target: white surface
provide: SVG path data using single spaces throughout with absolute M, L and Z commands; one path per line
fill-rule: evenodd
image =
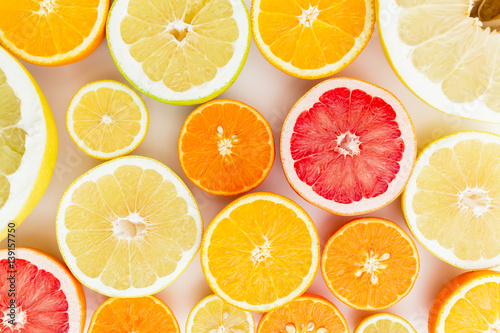
M 17 246 L 32 246 L 61 258 L 56 241 L 55 224 L 57 206 L 65 189 L 79 176 L 102 161 L 87 156 L 71 141 L 65 127 L 65 112 L 72 96 L 81 86 L 95 80 L 112 79 L 127 83 L 114 64 L 106 44 L 102 43 L 96 51 L 85 59 L 75 64 L 52 68 L 26 64 L 44 92 L 53 111 L 59 134 L 59 153 L 56 168 L 47 192 L 30 215 L 16 231 Z M 389 90 L 399 98 L 408 110 L 416 128 L 419 150 L 430 142 L 443 136 L 461 130 L 481 130 L 500 133 L 500 126 L 457 118 L 437 111 L 423 103 L 402 84 L 393 72 L 384 56 L 377 32 L 375 32 L 368 46 L 353 63 L 335 76 L 347 76 L 366 80 Z M 252 42 L 248 59 L 238 79 L 221 97 L 236 99 L 253 106 L 264 115 L 273 129 L 276 148 L 282 123 L 287 113 L 300 96 L 318 82 L 293 78 L 277 70 L 264 59 Z M 142 95 L 150 113 L 150 127 L 144 142 L 132 153 L 154 158 L 166 164 L 184 180 L 192 191 L 199 206 L 206 226 L 215 215 L 234 198 L 218 197 L 204 193 L 187 180 L 181 169 L 177 155 L 177 139 L 184 120 L 195 106 L 171 106 Z M 418 244 L 421 261 L 421 271 L 413 290 L 400 302 L 386 311 L 399 315 L 409 321 L 419 333 L 427 333 L 427 315 L 433 299 L 449 280 L 463 272 L 437 259 Z M 212 293 L 203 277 L 198 255 L 178 280 L 156 295 L 172 309 L 178 320 L 183 332 L 189 310 L 202 298 Z M 322 248 L 332 233 L 353 217 L 340 217 L 319 209 L 303 200 L 291 189 L 284 176 L 277 153 L 275 163 L 267 178 L 255 191 L 272 191 L 292 199 L 307 211 L 317 226 Z M 351 332 L 359 321 L 371 313 L 352 309 L 337 300 L 328 290 L 319 272 L 308 292 L 322 295 L 335 303 L 346 318 Z M 408 231 L 403 219 L 399 197 L 395 202 L 368 215 L 385 218 L 394 221 Z M 88 312 L 88 320 L 96 308 L 106 297 L 86 289 Z M 0 243 L 2 248 L 8 245 L 5 240 Z M 255 314 L 256 321 L 262 316 Z M 251 1 L 245 0 L 248 7 Z

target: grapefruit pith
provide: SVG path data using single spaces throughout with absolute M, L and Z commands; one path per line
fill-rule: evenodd
M 281 133 L 280 144 L 281 160 L 286 177 L 294 190 L 306 200 L 319 207 L 339 215 L 355 215 L 370 212 L 386 205 L 394 200 L 402 191 L 412 171 L 416 155 L 416 139 L 412 123 L 404 107 L 394 95 L 384 89 L 360 80 L 345 78 L 336 78 L 322 82 L 311 89 L 295 104 L 285 120 Z

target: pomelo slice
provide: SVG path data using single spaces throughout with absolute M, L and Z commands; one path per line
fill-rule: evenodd
M 46 190 L 56 163 L 58 142 L 56 128 L 52 114 L 45 98 L 34 80 L 22 65 L 4 49 L 0 47 L 0 240 L 7 236 L 7 224 L 13 222 L 18 225 L 24 220 L 36 205 Z
M 65 266 L 53 257 L 35 249 L 22 247 L 15 250 L 15 263 L 13 268 L 8 258 L 12 257 L 7 248 L 0 250 L 0 278 L 2 282 L 0 286 L 0 305 L 1 311 L 0 332 L 26 332 L 49 333 L 55 332 L 66 333 L 84 332 L 86 313 L 86 303 L 82 286 L 71 274 Z M 12 290 L 15 294 L 16 313 L 14 326 L 8 321 L 12 318 L 7 315 L 11 313 L 8 307 L 12 298 L 8 293 L 12 292 L 9 278 L 14 276 L 15 286 Z M 11 273 L 12 269 L 17 273 Z
M 306 200 L 319 207 L 339 215 L 355 215 L 373 211 L 390 203 L 401 193 L 411 173 L 416 155 L 416 139 L 413 126 L 407 112 L 397 98 L 389 92 L 372 84 L 355 79 L 343 78 L 335 78 L 323 82 L 317 85 L 298 100 L 289 113 L 283 124 L 280 142 L 281 160 L 285 174 L 292 188 Z
M 354 333 L 417 333 L 415 329 L 404 319 L 398 316 L 388 313 L 377 313 L 366 318 L 361 321 L 355 328 Z
M 112 57 L 118 68 L 131 84 L 145 94 L 162 102 L 184 105 L 201 103 L 213 98 L 227 89 L 235 80 L 243 67 L 248 53 L 250 41 L 250 24 L 247 10 L 242 0 L 220 0 L 200 1 L 178 0 L 117 0 L 112 4 L 107 25 L 107 38 Z
M 438 110 L 457 116 L 489 122 L 500 123 L 500 96 L 498 92 L 500 85 L 500 58 L 498 54 L 500 50 L 500 7 L 498 1 L 486 0 L 382 0 L 378 1 L 377 18 L 379 33 L 386 56 L 395 72 L 406 86 L 425 102 Z

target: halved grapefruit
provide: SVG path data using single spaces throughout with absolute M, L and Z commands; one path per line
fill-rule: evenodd
M 30 248 L 16 248 L 14 257 L 12 252 L 7 249 L 0 250 L 0 315 L 0 332 L 75 333 L 84 331 L 86 312 L 86 304 L 83 289 L 80 283 L 74 278 L 66 267 L 56 259 L 38 250 Z M 16 307 L 9 306 L 12 298 Z M 13 265 L 11 258 L 16 258 Z
M 393 201 L 402 191 L 412 171 L 416 156 L 416 139 L 414 129 L 409 116 L 401 102 L 389 92 L 372 84 L 355 79 L 345 78 L 335 78 L 320 83 L 307 92 L 293 107 L 284 122 L 280 140 L 280 148 L 281 160 L 285 174 L 292 188 L 307 201 L 330 212 L 340 215 L 355 215 L 370 212 L 382 207 Z

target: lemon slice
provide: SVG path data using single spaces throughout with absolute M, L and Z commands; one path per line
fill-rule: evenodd
M 386 313 L 377 313 L 366 318 L 361 321 L 356 327 L 353 333 L 417 333 L 416 331 L 407 321 L 400 317 L 392 314 Z
M 491 268 L 500 265 L 500 188 L 499 184 L 500 174 L 500 136 L 484 132 L 459 132 L 434 142 L 421 153 L 403 196 L 402 204 L 407 224 L 417 240 L 432 253 L 439 258 L 459 268 L 473 270 Z
M 25 219 L 38 202 L 44 193 L 48 185 L 55 166 L 57 155 L 57 132 L 52 114 L 45 98 L 34 80 L 24 67 L 12 56 L 0 46 L 0 240 L 6 237 L 9 223 L 13 223 L 17 226 Z
M 57 214 L 56 228 L 58 244 L 64 259 L 72 272 L 87 287 L 106 295 L 116 297 L 133 297 L 153 294 L 164 288 L 178 278 L 192 260 L 199 248 L 203 226 L 201 216 L 195 201 L 188 189 L 181 179 L 166 166 L 152 159 L 139 156 L 125 156 L 102 164 L 87 172 L 70 185 L 62 197 Z
M 107 23 L 107 40 L 113 58 L 119 70 L 137 89 L 149 96 L 163 102 L 182 105 L 202 103 L 220 94 L 232 84 L 243 67 L 249 49 L 250 37 L 249 19 L 247 10 L 242 0 L 217 0 L 199 1 L 177 0 L 118 0 L 113 3 Z
M 145 104 L 137 93 L 127 86 L 119 82 L 108 80 L 91 82 L 79 89 L 70 102 L 66 117 L 66 125 L 71 138 L 80 149 L 90 156 L 102 159 L 108 159 L 128 154 L 140 144 L 146 135 L 149 117 Z

